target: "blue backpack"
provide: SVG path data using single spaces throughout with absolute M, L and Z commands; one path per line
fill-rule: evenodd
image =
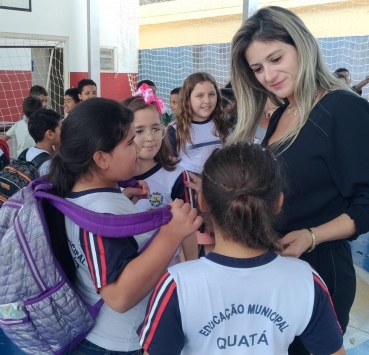
M 154 230 L 169 222 L 171 218 L 170 207 L 129 215 L 108 215 L 87 210 L 64 199 L 48 193 L 52 185 L 37 179 L 11 197 L 0 209 L 0 326 L 6 335 L 26 354 L 61 355 L 75 347 L 88 334 L 95 324 L 95 319 L 103 303 L 102 299 L 91 307 L 86 304 L 69 281 L 53 252 L 42 206 L 42 199 L 46 200 L 79 226 L 95 234 L 111 237 L 119 236 L 123 237 L 135 235 Z M 146 248 L 157 233 L 156 231 L 141 251 Z

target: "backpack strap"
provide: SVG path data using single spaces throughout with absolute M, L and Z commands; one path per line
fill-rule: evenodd
M 42 152 L 33 159 L 30 163 L 37 169 L 46 161 L 50 159 L 51 158 L 50 154 L 46 152 Z
M 28 151 L 28 148 L 23 151 L 21 153 L 18 157 L 17 159 L 26 162 L 26 155 Z
M 169 204 L 163 208 L 152 210 L 146 212 L 121 215 L 113 215 L 94 212 L 77 205 L 67 200 L 40 190 L 35 192 L 34 197 L 45 199 L 56 208 L 64 214 L 76 224 L 82 228 L 92 233 L 106 237 L 117 238 L 127 237 L 143 233 L 154 230 L 169 222 L 172 217 Z
M 46 152 L 43 152 L 39 154 L 31 161 L 27 163 L 29 163 L 31 164 L 37 169 L 46 161 L 50 159 L 50 154 Z M 27 162 L 26 158 L 26 155 L 29 149 L 25 149 L 18 157 L 18 160 L 23 160 L 21 161 Z

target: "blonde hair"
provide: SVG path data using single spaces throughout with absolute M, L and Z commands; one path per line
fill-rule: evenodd
M 176 119 L 176 128 L 177 154 L 182 150 L 186 153 L 186 141 L 193 145 L 193 142 L 191 137 L 192 123 L 192 118 L 193 114 L 191 104 L 190 96 L 196 85 L 203 82 L 210 82 L 214 87 L 217 97 L 217 102 L 214 110 L 211 114 L 211 117 L 214 122 L 215 127 L 213 132 L 214 136 L 218 136 L 223 144 L 228 136 L 229 128 L 229 123 L 225 120 L 221 103 L 221 95 L 214 78 L 210 74 L 203 72 L 198 72 L 193 74 L 192 74 L 186 78 L 180 91 Z
M 238 119 L 236 127 L 226 143 L 233 143 L 237 141 L 247 141 L 252 142 L 268 96 L 275 105 L 279 103 L 278 97 L 264 88 L 256 78 L 254 73 L 248 64 L 245 55 L 247 49 L 253 41 L 269 42 L 278 41 L 294 46 L 298 54 L 298 61 L 299 67 L 294 90 L 294 95 L 300 116 L 299 122 L 271 146 L 275 149 L 285 145 L 283 151 L 287 149 L 294 141 L 307 120 L 312 109 L 326 92 L 342 89 L 350 91 L 350 88 L 332 74 L 326 66 L 318 44 L 313 36 L 299 17 L 290 11 L 280 7 L 272 6 L 258 10 L 255 14 L 245 21 L 232 40 L 231 59 L 231 66 L 232 86 L 236 97 L 238 108 Z

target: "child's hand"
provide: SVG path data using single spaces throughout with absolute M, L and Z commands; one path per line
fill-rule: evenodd
M 143 180 L 139 180 L 137 181 L 139 186 L 138 188 L 128 187 L 124 188 L 123 192 L 135 205 L 139 200 L 144 199 L 148 199 L 150 196 L 150 189 L 147 183 Z
M 202 187 L 202 182 L 201 178 L 197 176 L 191 172 L 188 172 L 189 175 L 191 179 L 191 182 L 185 182 L 185 184 L 187 187 L 196 191 L 196 193 L 199 193 L 201 191 Z
M 188 203 L 184 203 L 184 200 L 177 199 L 171 203 L 171 212 L 173 217 L 170 222 L 166 225 L 162 227 L 166 232 L 169 236 L 173 236 L 181 239 L 182 240 L 194 233 L 201 226 L 202 222 L 202 217 L 198 216 L 196 208 L 191 208 L 191 205 Z

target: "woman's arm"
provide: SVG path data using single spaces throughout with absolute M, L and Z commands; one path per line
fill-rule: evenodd
M 356 234 L 355 222 L 347 214 L 343 214 L 338 217 L 326 223 L 311 229 L 315 236 L 315 244 L 317 245 L 324 242 L 341 239 L 345 239 Z M 290 256 L 298 258 L 302 254 L 310 249 L 313 244 L 313 239 L 312 235 L 308 229 L 302 229 L 289 233 L 281 239 L 281 243 L 287 248 L 280 254 L 286 256 Z
M 333 355 L 346 355 L 346 352 L 343 346 L 338 350 L 338 351 L 332 354 Z
M 185 238 L 195 232 L 200 226 L 202 222 L 201 217 L 197 216 L 197 210 L 192 208 L 181 200 L 177 200 L 172 203 L 172 210 L 173 218 L 167 225 L 163 226 L 148 248 L 140 255 L 129 262 L 115 282 L 102 287 L 98 290 L 101 296 L 110 308 L 118 312 L 123 313 L 132 308 L 150 293 L 163 274 L 180 244 L 182 243 Z

